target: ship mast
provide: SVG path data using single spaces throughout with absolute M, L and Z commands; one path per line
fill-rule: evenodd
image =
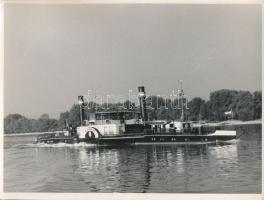
M 179 96 L 181 104 L 181 121 L 184 121 L 184 106 L 183 99 L 184 95 L 182 83 L 183 83 L 183 80 L 178 80 L 178 81 L 180 84 Z
M 84 105 L 84 100 L 83 96 L 79 95 L 81 96 L 78 96 L 78 102 L 80 110 L 80 125 L 82 126 L 83 125 L 84 115 L 84 107 L 83 109 Z

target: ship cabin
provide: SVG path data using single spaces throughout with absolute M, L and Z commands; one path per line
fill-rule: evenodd
M 175 133 L 188 132 L 189 132 L 192 127 L 192 123 L 190 122 L 174 121 L 171 122 L 167 124 L 166 123 L 166 127 L 165 125 L 166 129 L 173 129 L 177 132 Z
M 208 134 L 216 131 L 215 127 L 209 127 L 209 126 L 202 122 L 188 121 L 171 121 L 164 126 L 166 130 L 166 131 L 178 133 L 176 134 L 186 134 L 199 135 Z
M 179 133 L 188 132 L 193 128 L 192 123 L 188 122 L 176 121 L 165 121 L 162 120 L 158 121 L 154 121 L 146 122 L 151 125 L 151 127 L 154 132 L 155 133 L 159 133 L 163 132 L 169 133 L 167 132 L 174 133 Z
M 103 136 L 111 136 L 123 134 L 130 134 L 141 133 L 143 132 L 145 127 L 146 127 L 142 121 L 141 117 L 141 113 L 136 111 L 101 111 L 103 112 L 90 113 L 88 117 L 88 120 L 84 120 L 81 126 L 77 128 L 77 133 L 79 136 L 79 138 L 87 138 L 88 136 L 89 135 L 86 135 L 91 133 Z
M 140 112 L 134 111 L 100 111 L 102 112 L 90 113 L 89 112 L 88 120 L 84 120 L 84 124 L 87 125 L 96 125 L 115 124 L 127 124 L 125 125 L 134 124 L 138 124 L 142 123 L 142 120 L 140 118 Z

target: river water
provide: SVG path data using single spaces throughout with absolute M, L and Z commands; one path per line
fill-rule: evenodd
M 188 144 L 174 145 L 141 145 L 116 148 L 97 147 L 82 144 L 74 145 L 32 145 L 35 136 L 8 136 L 4 137 L 4 192 L 114 192 L 183 193 L 261 193 L 261 125 L 248 125 L 242 127 L 246 132 L 238 141 L 226 144 L 208 145 L 192 145 Z

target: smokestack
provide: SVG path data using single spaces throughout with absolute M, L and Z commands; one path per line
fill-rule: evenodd
M 143 122 L 146 123 L 144 122 L 148 121 L 148 118 L 146 110 L 146 95 L 144 86 L 140 86 L 139 88 L 138 86 L 138 96 L 140 104 L 140 110 L 142 117 Z
M 80 109 L 80 121 L 81 125 L 83 125 L 84 115 L 84 107 L 83 109 L 84 101 L 83 96 L 78 96 L 78 102 Z

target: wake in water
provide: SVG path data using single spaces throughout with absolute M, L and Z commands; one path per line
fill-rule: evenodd
M 219 140 L 221 141 L 217 141 L 217 144 L 236 144 L 241 140 L 239 139 L 232 139 L 234 140 L 223 141 Z
M 58 148 L 65 147 L 71 147 L 75 148 L 82 147 L 93 147 L 97 146 L 94 144 L 90 144 L 82 142 L 81 143 L 71 144 L 64 143 L 50 144 L 44 143 L 30 144 L 26 144 L 26 146 L 33 147 L 54 147 Z

